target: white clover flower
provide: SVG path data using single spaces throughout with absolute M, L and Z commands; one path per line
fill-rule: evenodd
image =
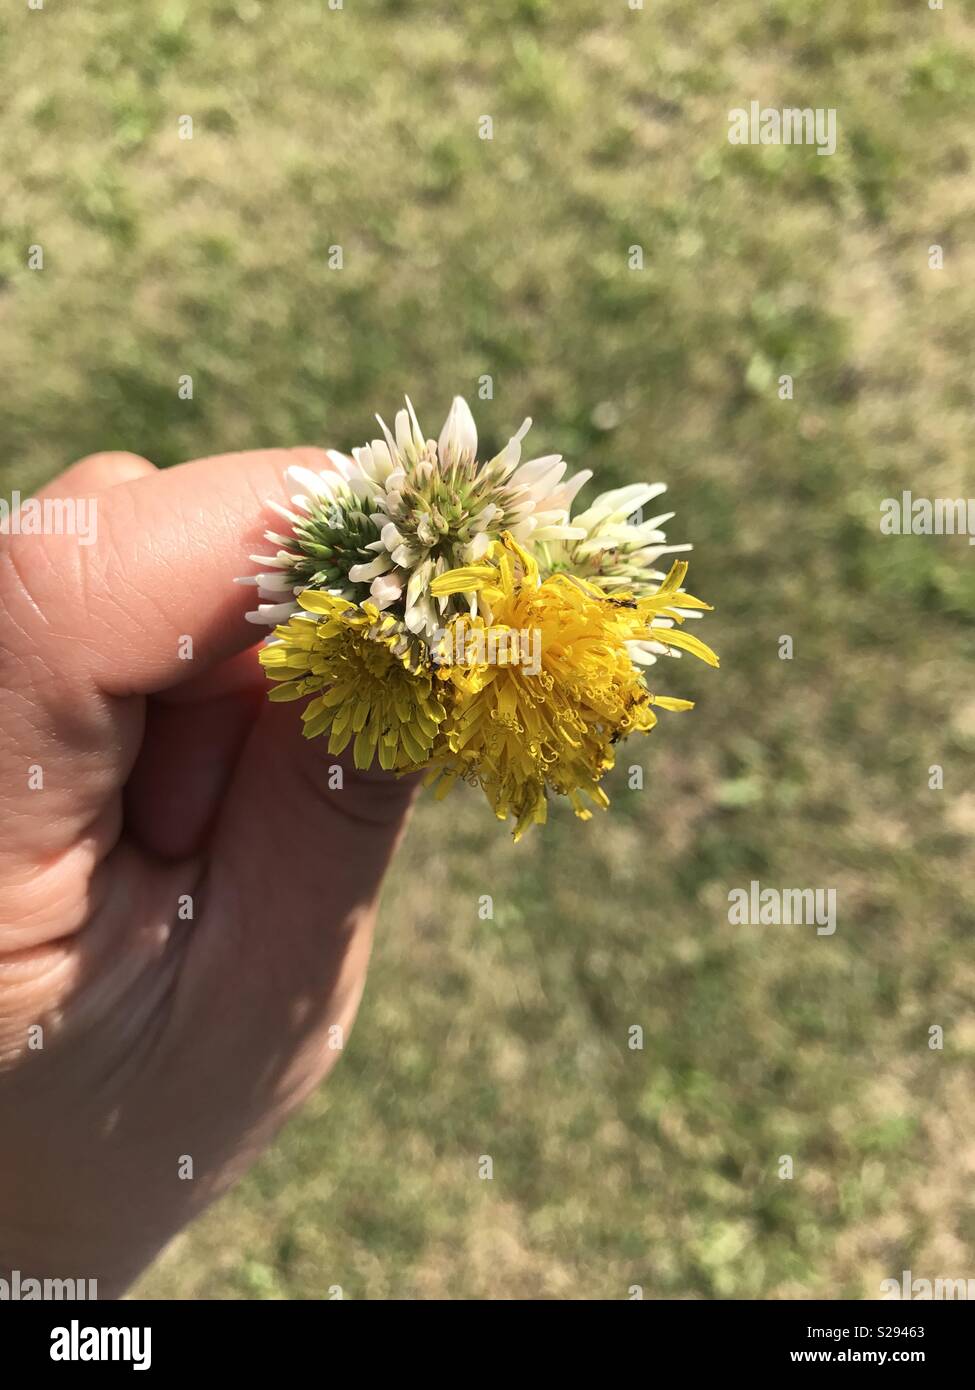
M 479 560 L 504 530 L 521 543 L 563 543 L 586 538 L 583 527 L 568 524 L 571 502 L 592 473 L 586 469 L 564 480 L 567 464 L 557 453 L 521 463 L 521 444 L 532 422 L 528 418 L 499 454 L 483 464 L 477 462 L 477 430 L 466 400 L 455 396 L 438 440 L 424 438 L 410 399 L 396 415 L 392 432 L 377 415 L 383 437 L 353 450 L 353 457 L 330 453 L 335 473 L 312 474 L 308 469 L 288 470 L 306 492 L 292 500 L 297 512 L 276 509 L 293 525 L 293 536 L 267 535 L 280 548 L 274 557 L 251 557 L 267 568 L 255 578 L 262 598 L 272 599 L 247 616 L 256 622 L 279 623 L 296 610 L 295 595 L 305 588 L 320 588 L 358 603 L 367 597 L 379 610 L 392 609 L 410 632 L 429 641 L 448 615 L 476 605 L 476 597 L 430 598 L 430 585 L 436 576 Z
M 666 574 L 654 566 L 661 557 L 691 550 L 691 543 L 669 544 L 662 528 L 675 514 L 672 510 L 644 520 L 641 511 L 647 503 L 667 490 L 664 483 L 630 485 L 601 494 L 588 509 L 571 519 L 571 527 L 583 533 L 581 537 L 545 543 L 537 547 L 542 574 L 567 573 L 594 582 L 610 594 L 624 591 L 640 598 L 654 593 Z M 679 656 L 680 652 L 659 642 L 641 641 L 627 644 L 632 658 L 638 665 L 652 665 L 659 655 Z M 700 617 L 698 611 L 677 609 L 683 617 Z M 658 619 L 657 626 L 673 626 L 673 619 Z
M 570 504 L 591 473 L 583 470 L 563 483 L 567 465 L 559 454 L 521 462 L 521 444 L 532 422 L 528 418 L 499 454 L 481 465 L 477 460 L 477 429 L 467 402 L 459 396 L 454 399 L 438 440 L 425 439 L 410 400 L 396 416 L 392 433 L 380 418 L 384 439 L 352 453 L 357 463 L 368 473 L 378 457 L 382 462 L 383 482 L 373 517 L 380 536 L 366 548 L 376 553 L 376 559 L 349 572 L 353 582 L 372 581 L 374 600 L 392 595 L 403 602 L 403 619 L 408 630 L 431 638 L 445 615 L 465 601 L 431 600 L 428 587 L 437 576 L 478 560 L 504 530 L 521 542 L 578 538 L 583 533 L 567 524 Z
M 289 467 L 285 476 L 304 490 L 291 498 L 293 511 L 269 500 L 268 506 L 290 524 L 291 534 L 266 531 L 265 538 L 279 548 L 271 555 L 251 555 L 251 560 L 262 567 L 262 572 L 236 582 L 258 586 L 259 608 L 246 614 L 248 621 L 271 626 L 284 622 L 300 609 L 295 597 L 306 588 L 317 589 L 357 602 L 370 596 L 369 585 L 349 580 L 349 571 L 369 556 L 366 546 L 377 538 L 378 530 L 370 516 L 380 489 L 375 469 L 368 470 L 338 451 L 327 451 L 331 469 L 318 472 L 296 465 Z

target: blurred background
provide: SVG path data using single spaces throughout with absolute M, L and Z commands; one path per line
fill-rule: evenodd
M 667 480 L 672 540 L 694 542 L 689 587 L 717 606 L 697 629 L 722 655 L 720 673 L 687 659 L 666 665 L 666 692 L 699 701 L 623 751 L 608 786 L 614 807 L 583 826 L 561 807 L 516 847 L 474 791 L 422 804 L 384 897 L 373 968 L 357 1027 L 334 1076 L 243 1184 L 170 1248 L 135 1291 L 153 1297 L 345 1297 L 624 1298 L 635 1284 L 649 1297 L 877 1298 L 883 1277 L 974 1276 L 975 858 L 975 554 L 964 537 L 881 536 L 882 498 L 975 494 L 969 447 L 973 403 L 975 12 L 960 0 L 934 11 L 922 0 L 733 0 L 689 7 L 684 0 L 493 0 L 491 7 L 421 0 L 134 1 L 45 5 L 0 16 L 0 494 L 34 486 L 90 450 L 131 449 L 164 465 L 214 452 L 291 443 L 361 444 L 409 391 L 427 433 L 436 435 L 454 392 L 471 399 L 487 454 L 532 414 L 532 455 L 555 450 L 596 473 L 582 500 L 621 482 Z M 728 144 L 728 111 L 751 102 L 837 109 L 838 151 Z M 837 889 L 839 928 L 729 926 L 728 891 L 750 882 Z M 494 896 L 494 921 L 478 919 L 480 895 Z M 494 1180 L 478 1179 L 479 1155 L 493 1156 Z M 40 244 L 44 271 L 28 270 L 28 247 Z M 646 788 L 629 790 L 627 768 L 639 764 Z M 944 790 L 928 789 L 931 765 L 944 767 Z M 779 399 L 780 375 L 794 377 L 794 400 Z

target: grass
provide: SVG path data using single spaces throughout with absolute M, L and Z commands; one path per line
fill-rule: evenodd
M 881 537 L 884 496 L 969 496 L 975 263 L 972 204 L 973 6 L 955 0 L 939 13 L 914 0 L 709 5 L 501 0 L 489 7 L 349 0 L 341 12 L 310 0 L 63 6 L 0 17 L 0 143 L 0 430 L 4 489 L 31 486 L 92 449 L 129 448 L 163 463 L 236 448 L 302 442 L 359 443 L 407 390 L 434 432 L 454 392 L 494 391 L 475 408 L 488 447 L 532 414 L 534 443 L 596 470 L 592 491 L 644 478 L 669 481 L 675 538 L 694 540 L 690 586 L 718 606 L 705 623 L 723 669 L 668 666 L 668 691 L 700 702 L 621 755 L 610 813 L 583 827 L 558 806 L 549 828 L 514 847 L 471 792 L 422 806 L 388 887 L 369 988 L 342 1066 L 246 1181 L 170 1249 L 136 1289 L 143 1297 L 329 1297 L 628 1297 L 877 1297 L 882 1277 L 970 1274 L 975 1231 L 971 1099 L 975 792 L 975 562 L 964 537 Z M 837 108 L 838 152 L 728 144 L 728 110 L 749 102 Z M 727 892 L 750 882 L 838 889 L 839 930 L 728 926 Z M 629 765 L 644 768 L 646 790 L 629 790 Z M 27 269 L 27 247 L 40 244 L 44 271 Z M 930 765 L 944 767 L 944 790 L 929 790 Z M 944 247 L 944 269 L 928 269 L 930 245 Z M 493 895 L 494 921 L 479 920 L 481 895 Z M 779 399 L 780 375 L 794 377 L 794 400 Z M 478 1179 L 479 1156 L 493 1157 L 493 1181 Z

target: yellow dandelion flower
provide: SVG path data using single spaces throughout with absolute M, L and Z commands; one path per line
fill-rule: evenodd
M 277 683 L 270 692 L 271 700 L 282 701 L 312 697 L 302 715 L 305 738 L 329 734 L 328 751 L 339 754 L 352 742 L 355 767 L 367 770 L 377 755 L 381 768 L 397 771 L 426 762 L 446 712 L 441 690 L 435 685 L 429 661 L 418 655 L 402 625 L 371 603 L 356 604 L 315 589 L 298 594 L 298 602 L 305 611 L 274 629 L 274 641 L 260 652 L 260 660 L 269 679 Z
M 591 816 L 584 799 L 604 808 L 609 800 L 599 783 L 614 762 L 613 744 L 630 732 L 647 732 L 656 724 L 655 706 L 672 710 L 690 709 L 693 702 L 653 695 L 633 662 L 626 643 L 651 640 L 688 651 L 716 667 L 718 659 L 703 642 L 679 630 L 684 611 L 710 607 L 681 590 L 687 562 L 676 562 L 657 591 L 644 597 L 609 595 L 592 582 L 560 573 L 541 581 L 536 561 L 507 534 L 492 547 L 482 563 L 449 572 L 435 580 L 430 589 L 436 599 L 458 593 L 476 596 L 475 616 L 454 618 L 433 650 L 439 678 L 450 690 L 447 714 L 432 750 L 430 781 L 441 780 L 440 795 L 459 777 L 482 787 L 500 820 L 514 815 L 516 840 L 528 825 L 546 820 L 546 790 L 567 796 L 580 818 Z M 657 619 L 678 625 L 656 627 Z

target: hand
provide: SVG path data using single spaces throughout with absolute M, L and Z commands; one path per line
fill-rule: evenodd
M 323 451 L 264 450 L 204 459 L 162 472 L 133 454 L 99 454 L 74 465 L 38 497 L 97 499 L 97 539 L 87 546 L 74 535 L 0 536 L 0 1274 L 18 1268 L 24 1276 L 98 1279 L 99 1296 L 118 1295 L 174 1234 L 243 1173 L 339 1056 L 363 990 L 380 883 L 405 823 L 414 788 L 409 782 L 345 769 L 340 790 L 324 742 L 303 740 L 295 706 L 269 704 L 253 644 L 262 633 L 242 617 L 254 594 L 230 582 L 251 570 L 248 552 L 265 549 L 266 498 L 286 501 L 287 465 L 328 466 Z

